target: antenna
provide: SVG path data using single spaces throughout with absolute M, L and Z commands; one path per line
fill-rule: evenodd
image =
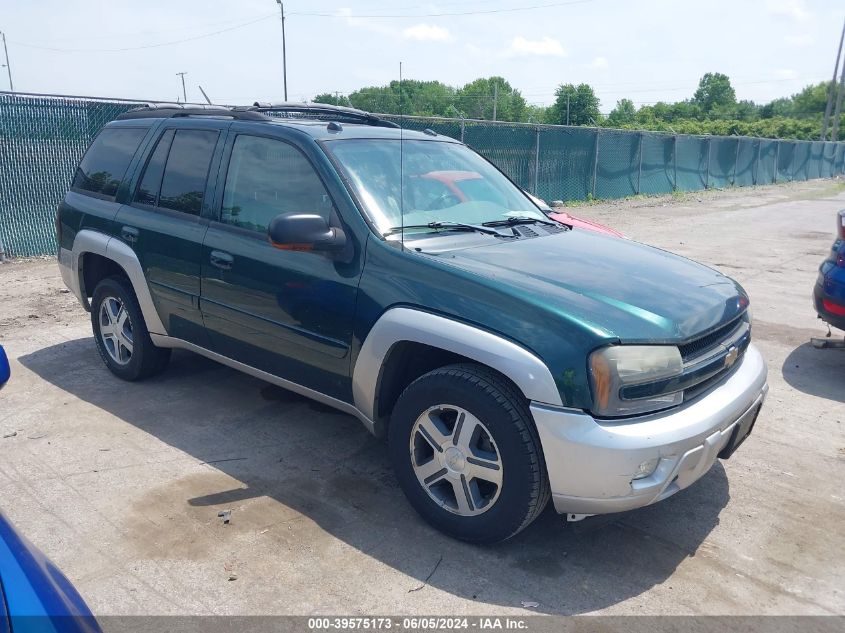
M 399 105 L 400 127 L 400 247 L 404 252 L 404 163 L 403 159 L 404 133 L 404 113 L 402 95 L 402 89 L 403 77 L 402 68 L 403 64 L 400 60 L 399 65 Z

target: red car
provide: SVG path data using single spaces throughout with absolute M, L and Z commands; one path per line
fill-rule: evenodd
M 432 171 L 420 176 L 420 178 L 440 183 L 449 192 L 445 194 L 454 198 L 463 203 L 468 200 L 467 192 L 470 188 L 484 185 L 481 175 L 472 171 L 463 171 L 451 170 L 449 171 Z M 601 224 L 574 216 L 564 211 L 552 209 L 542 200 L 528 193 L 524 192 L 532 201 L 552 219 L 573 227 L 594 231 L 615 237 L 624 238 L 623 234 L 611 228 Z
M 625 235 L 616 230 L 601 224 L 574 216 L 562 210 L 551 209 L 547 209 L 541 206 L 548 216 L 553 219 L 564 224 L 583 229 L 590 230 L 620 238 L 625 238 Z

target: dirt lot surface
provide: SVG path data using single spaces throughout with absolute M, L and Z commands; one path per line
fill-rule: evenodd
M 606 521 L 587 521 L 573 529 L 549 509 L 533 526 L 513 540 L 494 547 L 477 547 L 450 540 L 424 525 L 408 505 L 391 476 L 385 448 L 354 419 L 191 354 L 178 351 L 165 374 L 139 385 L 121 382 L 106 370 L 95 351 L 88 315 L 63 288 L 54 259 L 0 264 L 0 340 L 12 357 L 13 378 L 0 397 L 0 509 L 64 571 L 97 614 L 272 614 L 295 613 L 469 614 L 538 613 L 565 614 L 844 614 L 845 604 L 845 352 L 814 350 L 807 341 L 826 332 L 812 310 L 810 295 L 819 263 L 832 242 L 835 211 L 845 206 L 845 189 L 829 181 L 585 206 L 570 211 L 614 225 L 633 238 L 700 260 L 738 279 L 750 293 L 755 319 L 754 336 L 769 365 L 770 395 L 753 435 L 731 460 L 718 464 L 697 484 L 662 503 Z M 224 508 L 233 510 L 228 526 L 217 515 Z

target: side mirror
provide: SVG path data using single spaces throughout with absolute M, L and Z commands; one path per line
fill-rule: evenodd
M 288 213 L 276 216 L 271 222 L 268 228 L 268 234 L 271 244 L 280 250 L 336 252 L 343 250 L 347 242 L 345 234 L 342 229 L 331 227 L 326 219 L 316 214 Z

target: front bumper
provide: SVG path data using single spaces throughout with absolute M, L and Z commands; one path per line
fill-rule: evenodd
M 604 514 L 630 510 L 657 502 L 694 483 L 712 467 L 720 453 L 731 440 L 738 425 L 747 433 L 768 390 L 766 364 L 757 348 L 752 344 L 729 377 L 705 395 L 679 408 L 623 421 L 597 420 L 582 411 L 532 404 L 531 409 L 540 437 L 549 476 L 555 509 L 562 514 Z M 656 469 L 650 476 L 637 480 L 632 479 L 640 464 L 651 459 L 660 459 Z

